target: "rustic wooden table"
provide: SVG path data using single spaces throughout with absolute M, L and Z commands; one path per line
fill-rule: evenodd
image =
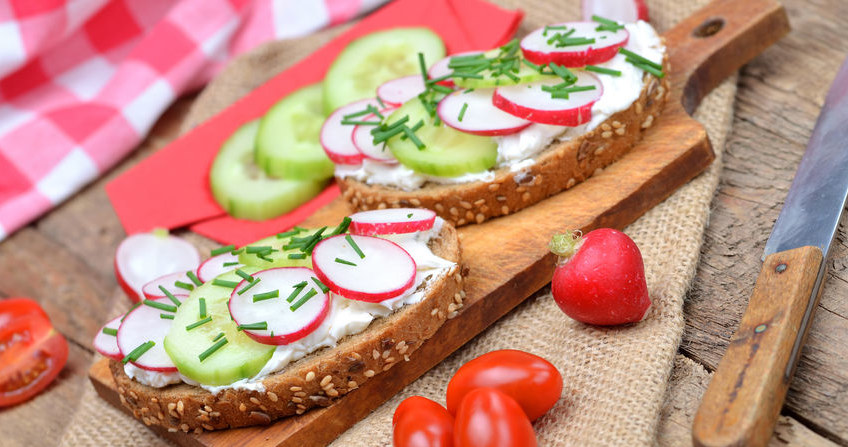
M 745 307 L 760 268 L 760 255 L 787 191 L 831 81 L 848 50 L 848 3 L 844 0 L 786 0 L 786 6 L 793 29 L 792 33 L 741 70 L 733 129 L 728 141 L 719 190 L 714 202 L 696 278 L 686 300 L 686 329 L 679 352 L 710 370 L 714 370 Z M 39 300 L 70 344 L 69 363 L 56 382 L 33 401 L 0 411 L 0 445 L 55 445 L 76 406 L 94 354 L 89 343 L 116 299 L 123 299 L 112 270 L 112 256 L 124 233 L 102 188 L 107 181 L 172 140 L 193 99 L 188 96 L 171 107 L 132 156 L 106 176 L 42 218 L 0 243 L 0 297 L 29 296 Z M 782 423 L 795 427 L 796 436 L 775 437 L 772 444 L 817 445 L 848 445 L 848 243 L 846 230 L 841 228 L 830 261 L 830 271 L 817 314 L 783 413 Z

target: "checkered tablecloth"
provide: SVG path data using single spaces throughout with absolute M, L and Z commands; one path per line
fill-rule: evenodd
M 170 103 L 182 93 L 203 85 L 228 59 L 264 41 L 303 35 L 328 25 L 346 21 L 387 1 L 379 0 L 0 0 L 0 240 L 63 201 L 122 159 L 135 147 Z

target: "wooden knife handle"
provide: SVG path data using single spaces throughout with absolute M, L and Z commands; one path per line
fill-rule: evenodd
M 823 256 L 820 248 L 807 246 L 773 254 L 765 259 L 747 308 L 725 354 L 720 363 L 704 396 L 694 420 L 693 439 L 695 445 L 706 447 L 731 446 L 765 446 L 771 437 L 777 417 L 782 406 L 796 364 L 800 349 L 809 326 L 802 323 L 805 319 L 809 320 L 817 304 L 821 288 L 815 291 Z

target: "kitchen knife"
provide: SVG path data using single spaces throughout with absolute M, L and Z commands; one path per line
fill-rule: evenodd
M 704 396 L 694 421 L 693 440 L 696 446 L 764 446 L 770 439 L 818 302 L 827 266 L 826 262 L 848 195 L 848 59 L 839 70 L 828 94 L 780 214 L 765 247 L 763 265 L 747 308 Z

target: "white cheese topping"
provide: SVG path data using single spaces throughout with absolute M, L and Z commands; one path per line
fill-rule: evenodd
M 169 372 L 171 373 L 151 371 L 140 368 L 130 363 L 125 363 L 124 368 L 125 374 L 132 379 L 134 379 L 140 383 L 153 387 L 158 388 L 164 387 L 168 385 L 178 383 L 182 381 L 181 376 L 178 372 Z
M 602 96 L 592 107 L 592 118 L 589 123 L 575 127 L 570 127 L 540 124 L 532 124 L 523 130 L 514 134 L 494 138 L 498 145 L 498 159 L 492 170 L 455 177 L 439 177 L 420 174 L 400 164 L 387 164 L 365 159 L 362 165 L 354 166 L 336 165 L 335 176 L 352 179 L 369 184 L 388 185 L 407 191 L 416 190 L 426 183 L 455 184 L 493 180 L 495 168 L 509 167 L 515 172 L 529 165 L 526 161 L 542 151 L 554 141 L 569 141 L 593 129 L 614 114 L 627 109 L 638 98 L 644 83 L 644 71 L 627 62 L 624 55 L 618 54 L 610 60 L 598 66 L 620 71 L 622 76 L 596 74 L 602 83 L 604 91 Z M 665 49 L 658 34 L 647 22 L 640 21 L 624 25 L 630 35 L 625 48 L 657 63 L 661 63 Z M 515 169 L 514 165 L 523 163 L 521 168 Z

